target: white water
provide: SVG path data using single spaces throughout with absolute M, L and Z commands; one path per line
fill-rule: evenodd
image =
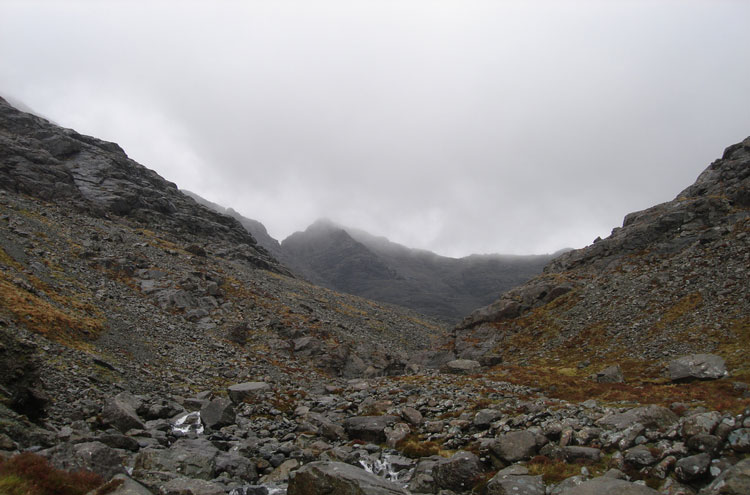
M 415 468 L 399 471 L 395 469 L 388 454 L 383 454 L 380 459 L 361 459 L 359 462 L 364 469 L 368 472 L 375 475 L 397 484 L 405 489 Z
M 172 425 L 172 431 L 186 434 L 192 431 L 198 434 L 202 434 L 204 432 L 204 428 L 200 418 L 200 414 L 199 410 L 194 412 L 186 413 L 180 416 Z

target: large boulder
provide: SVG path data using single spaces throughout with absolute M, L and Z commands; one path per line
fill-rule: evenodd
M 679 418 L 670 410 L 661 406 L 653 405 L 649 405 L 631 409 L 622 413 L 617 413 L 606 416 L 596 422 L 601 426 L 607 427 L 618 430 L 623 430 L 638 423 L 649 429 L 666 429 L 678 422 Z
M 105 492 L 108 495 L 153 495 L 152 492 L 142 485 L 134 480 L 123 474 L 118 474 L 112 478 L 109 482 L 102 487 L 89 493 L 88 495 L 98 495 Z
M 229 386 L 227 390 L 229 397 L 234 404 L 239 404 L 256 396 L 257 395 L 270 389 L 270 386 L 264 382 L 246 382 Z
M 49 459 L 50 463 L 59 469 L 70 471 L 88 470 L 95 473 L 106 479 L 125 472 L 120 454 L 115 450 L 98 441 L 74 444 L 70 443 L 63 443 L 39 453 Z
M 308 464 L 299 469 L 290 481 L 287 492 L 290 495 L 407 495 L 406 491 L 394 483 L 374 475 L 364 470 L 345 463 L 325 461 L 316 461 Z
M 498 472 L 487 484 L 485 492 L 486 495 L 545 495 L 546 489 L 542 476 L 516 475 L 509 473 L 507 469 Z
M 208 481 L 199 479 L 193 479 L 182 477 L 176 477 L 160 485 L 158 495 L 225 495 L 226 491 L 225 486 Z
M 658 495 L 658 492 L 646 486 L 618 479 L 605 477 L 599 477 L 570 488 L 562 492 L 562 495 Z
M 450 361 L 443 366 L 442 371 L 447 373 L 458 374 L 469 374 L 477 372 L 481 368 L 481 364 L 477 361 L 468 359 L 455 359 L 457 360 Z
M 536 437 L 532 432 L 525 430 L 520 430 L 503 434 L 490 444 L 490 451 L 503 461 L 511 463 L 530 458 L 537 453 L 537 446 Z
M 720 356 L 712 354 L 693 354 L 695 355 L 684 356 L 670 362 L 668 366 L 670 379 L 674 382 L 682 382 L 696 380 L 710 380 L 722 378 L 728 375 L 724 360 Z
M 727 440 L 729 445 L 733 450 L 737 452 L 746 453 L 750 452 L 750 428 L 738 428 L 740 429 L 733 430 L 728 436 Z
M 225 398 L 216 398 L 203 406 L 200 411 L 200 418 L 205 427 L 209 429 L 218 429 L 235 423 L 235 413 L 232 401 Z
M 621 369 L 619 365 L 615 365 L 606 368 L 596 373 L 591 376 L 592 379 L 599 383 L 624 383 L 624 376 Z
M 214 478 L 216 473 L 216 461 L 219 451 L 211 442 L 204 438 L 195 439 L 181 439 L 176 442 L 168 449 L 161 449 L 147 448 L 140 451 L 135 460 L 134 476 L 140 481 L 148 477 L 148 472 L 152 471 L 173 473 L 197 479 L 210 480 Z
M 397 416 L 385 415 L 383 416 L 359 416 L 347 418 L 344 422 L 344 429 L 350 438 L 376 443 L 383 443 L 387 441 L 385 429 L 392 426 L 400 419 Z
M 448 459 L 442 459 L 437 462 L 433 468 L 432 475 L 436 483 L 437 487 L 452 490 L 458 492 L 467 492 L 477 483 L 479 476 L 482 472 L 482 466 L 478 457 L 474 453 L 463 451 L 459 451 Z
M 701 453 L 701 454 L 685 457 L 677 461 L 675 467 L 675 473 L 680 481 L 691 481 L 704 475 L 710 467 L 711 461 L 711 456 L 706 453 Z
M 101 413 L 101 421 L 105 424 L 110 425 L 124 433 L 131 429 L 144 429 L 144 425 L 137 414 L 136 411 L 141 401 L 128 392 L 123 392 L 110 399 L 105 404 Z
M 750 458 L 741 461 L 732 467 L 722 473 L 707 487 L 700 493 L 703 495 L 747 495 L 750 491 Z

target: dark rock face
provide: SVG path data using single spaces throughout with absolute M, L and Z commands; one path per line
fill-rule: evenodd
M 255 240 L 235 219 L 200 206 L 179 191 L 176 186 L 129 158 L 117 144 L 82 135 L 72 130 L 58 127 L 39 117 L 18 111 L 0 97 L 0 189 L 26 194 L 43 200 L 68 201 L 80 210 L 95 215 L 125 216 L 147 225 L 157 224 L 178 234 L 203 235 L 246 246 L 248 253 L 245 260 L 260 268 L 287 273 L 267 251 L 256 244 Z
M 36 346 L 30 341 L 20 340 L 4 328 L 0 328 L 0 386 L 5 395 L 9 398 L 11 408 L 33 420 L 37 420 L 45 415 L 45 408 L 48 402 L 48 398 L 43 389 L 39 374 L 39 366 L 36 355 Z
M 347 464 L 336 462 L 318 461 L 306 465 L 299 469 L 290 482 L 287 494 L 292 495 L 329 495 L 333 494 L 350 495 L 406 495 L 407 492 L 395 484 L 385 480 L 356 467 Z

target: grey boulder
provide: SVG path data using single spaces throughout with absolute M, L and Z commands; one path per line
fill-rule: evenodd
M 599 383 L 623 383 L 625 380 L 621 369 L 619 365 L 615 365 L 604 369 L 596 373 L 591 376 L 592 379 Z
M 541 476 L 515 475 L 509 475 L 498 472 L 488 483 L 486 489 L 486 495 L 545 495 L 546 489 Z
M 605 477 L 600 477 L 588 481 L 563 491 L 561 495 L 655 495 L 660 493 L 644 485 L 633 483 L 623 480 Z
M 230 400 L 236 404 L 242 403 L 242 402 L 270 389 L 270 386 L 264 382 L 245 382 L 229 386 L 227 390 Z
M 479 459 L 474 453 L 463 451 L 459 451 L 448 459 L 442 459 L 437 462 L 433 468 L 432 475 L 438 488 L 448 489 L 459 492 L 469 491 L 477 481 L 478 476 L 482 473 L 482 467 Z
M 136 412 L 140 402 L 137 398 L 128 392 L 123 392 L 108 400 L 104 406 L 101 413 L 101 419 L 104 424 L 110 425 L 124 433 L 131 429 L 144 429 L 144 425 L 138 416 Z
M 200 411 L 200 418 L 205 427 L 209 429 L 218 429 L 222 427 L 232 425 L 235 421 L 235 413 L 232 401 L 224 398 L 216 398 L 203 406 Z
M 375 443 L 383 443 L 387 441 L 385 429 L 392 426 L 398 421 L 399 417 L 386 415 L 387 416 L 359 416 L 347 418 L 344 422 L 344 429 L 351 439 L 357 439 Z
M 406 491 L 394 483 L 374 475 L 364 470 L 345 463 L 325 461 L 316 461 L 308 464 L 299 469 L 289 483 L 287 493 L 289 495 L 407 495 Z
M 611 414 L 597 421 L 598 425 L 618 430 L 623 430 L 638 423 L 647 428 L 654 429 L 666 429 L 678 422 L 679 418 L 670 410 L 661 406 L 652 405 L 634 408 L 622 413 Z
M 468 374 L 476 372 L 481 368 L 481 364 L 477 361 L 468 359 L 458 359 L 449 362 L 444 365 L 442 371 L 449 373 L 458 374 Z
M 490 450 L 499 458 L 506 462 L 511 463 L 530 458 L 537 453 L 537 447 L 536 436 L 531 432 L 524 430 L 511 432 L 506 433 L 497 438 L 490 446 Z
M 750 458 L 741 461 L 721 474 L 704 489 L 701 493 L 703 495 L 747 495 L 750 491 Z
M 720 356 L 712 354 L 695 354 L 681 357 L 670 362 L 668 366 L 670 380 L 674 382 L 680 382 L 696 380 L 710 380 L 722 378 L 728 375 L 724 360 Z

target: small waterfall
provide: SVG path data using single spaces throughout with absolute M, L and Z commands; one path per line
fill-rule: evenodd
M 360 465 L 368 472 L 395 483 L 404 488 L 407 486 L 413 472 L 414 468 L 408 469 L 396 470 L 391 460 L 391 456 L 387 454 L 383 454 L 380 459 L 367 458 L 359 460 Z
M 172 432 L 177 433 L 186 434 L 193 432 L 200 434 L 204 433 L 204 428 L 200 418 L 200 414 L 199 410 L 194 412 L 186 413 L 178 417 L 172 426 Z

